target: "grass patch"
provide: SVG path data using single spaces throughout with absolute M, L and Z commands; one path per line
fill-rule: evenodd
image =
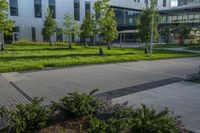
M 98 48 L 100 47 L 95 47 L 91 46 L 86 48 L 82 46 L 73 46 L 72 50 L 67 49 L 66 46 L 49 46 L 45 45 L 35 46 L 36 45 L 30 46 L 13 45 L 9 45 L 5 47 L 5 51 L 0 53 L 0 73 L 7 72 L 21 71 L 30 70 L 35 70 L 42 69 L 45 67 L 62 67 L 76 65 L 90 64 L 94 64 L 114 62 L 134 61 L 143 60 L 155 60 L 159 59 L 178 58 L 191 57 L 196 56 L 200 56 L 200 54 L 195 53 L 181 52 L 162 50 L 158 50 L 154 51 L 154 55 L 152 57 L 144 54 L 144 50 L 140 49 L 126 48 L 112 48 L 111 50 L 107 50 L 105 46 L 103 48 L 105 56 L 101 57 L 98 56 Z

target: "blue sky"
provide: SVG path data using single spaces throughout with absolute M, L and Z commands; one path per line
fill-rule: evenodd
M 172 6 L 174 6 L 172 7 L 177 6 L 177 0 L 171 0 L 172 2 Z

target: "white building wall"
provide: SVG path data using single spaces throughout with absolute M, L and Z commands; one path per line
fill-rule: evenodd
M 43 41 L 43 36 L 42 38 L 41 31 L 43 26 L 43 22 L 47 13 L 47 10 L 49 6 L 48 0 L 42 0 L 42 18 L 35 18 L 34 9 L 34 0 L 18 0 L 18 10 L 19 16 L 11 16 L 9 17 L 15 21 L 15 25 L 19 27 L 20 28 L 19 39 L 28 40 L 32 40 L 32 35 L 31 28 L 34 27 L 36 28 L 36 40 L 39 41 Z M 64 15 L 67 12 L 73 16 L 74 16 L 74 0 L 56 0 L 56 20 L 58 24 L 58 27 L 61 28 Z M 118 7 L 129 8 L 139 10 L 141 10 L 145 8 L 145 0 L 110 0 L 110 5 Z M 85 15 L 85 2 L 87 1 L 91 3 L 91 11 L 94 12 L 93 6 L 96 0 L 80 0 L 80 19 L 79 24 L 81 23 Z M 164 0 L 158 0 L 158 7 L 162 9 L 162 1 Z M 52 37 L 53 42 L 54 41 L 56 40 L 56 36 Z M 167 7 L 170 6 L 169 0 L 167 0 L 168 2 Z M 63 39 L 66 40 L 66 37 L 63 36 Z
M 34 9 L 34 0 L 18 0 L 18 11 L 19 15 L 17 16 L 9 16 L 9 18 L 13 19 L 15 22 L 15 26 L 18 26 L 20 29 L 19 39 L 26 40 L 32 40 L 32 35 L 31 28 L 34 27 L 36 28 L 36 40 L 39 41 L 43 41 L 43 36 L 42 38 L 41 31 L 43 26 L 43 22 L 47 13 L 47 10 L 49 5 L 48 0 L 42 0 L 42 18 L 35 18 Z M 56 20 L 59 28 L 63 27 L 62 26 L 63 18 L 65 13 L 67 12 L 73 16 L 74 16 L 74 0 L 56 0 Z M 91 11 L 93 11 L 93 7 L 95 0 L 80 0 L 80 21 L 78 21 L 79 25 L 81 23 L 85 15 L 85 2 L 88 1 L 91 3 Z M 53 42 L 54 41 L 56 40 L 56 36 L 52 37 Z M 64 37 L 62 38 L 66 40 L 66 38 Z M 8 1 L 10 0 L 6 0 Z

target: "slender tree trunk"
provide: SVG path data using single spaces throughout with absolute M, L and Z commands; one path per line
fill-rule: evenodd
M 1 50 L 4 51 L 4 34 L 1 35 L 2 38 L 1 41 L 2 39 Z
M 94 35 L 93 40 L 93 44 L 95 47 L 96 43 L 96 35 Z
M 110 49 L 110 44 L 108 40 L 107 43 L 107 49 L 110 50 L 111 48 Z
M 84 39 L 85 47 L 87 47 L 87 39 L 86 38 Z
M 1 50 L 4 51 L 4 44 L 2 42 L 1 46 Z
M 71 49 L 72 49 L 71 40 L 71 35 L 69 33 L 68 38 L 69 38 L 68 41 L 69 39 L 69 44 L 68 48 Z
M 49 45 L 52 46 L 51 37 L 49 39 Z

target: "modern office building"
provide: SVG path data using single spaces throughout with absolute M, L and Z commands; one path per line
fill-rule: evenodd
M 73 16 L 76 21 L 80 24 L 85 16 L 87 11 L 94 13 L 93 7 L 96 0 L 7 0 L 9 4 L 9 17 L 15 21 L 15 27 L 13 30 L 13 36 L 5 36 L 5 40 L 8 44 L 14 40 L 23 40 L 40 41 L 44 41 L 41 31 L 43 27 L 43 22 L 47 12 L 48 8 L 53 11 L 53 16 L 56 20 L 58 25 L 58 31 L 62 29 L 62 23 L 64 15 L 67 12 Z M 118 23 L 118 30 L 133 29 L 135 28 L 137 15 L 139 14 L 141 10 L 145 8 L 148 0 L 111 0 L 110 3 L 111 7 L 115 10 L 117 23 Z M 171 4 L 170 0 L 158 0 L 157 3 L 159 9 L 166 9 L 170 8 Z M 54 35 L 52 38 L 53 41 L 65 41 L 67 37 L 59 33 Z M 73 38 L 74 41 L 79 41 L 79 38 L 76 34 Z
M 200 3 L 200 0 L 178 0 L 178 6 L 180 6 L 191 5 Z

